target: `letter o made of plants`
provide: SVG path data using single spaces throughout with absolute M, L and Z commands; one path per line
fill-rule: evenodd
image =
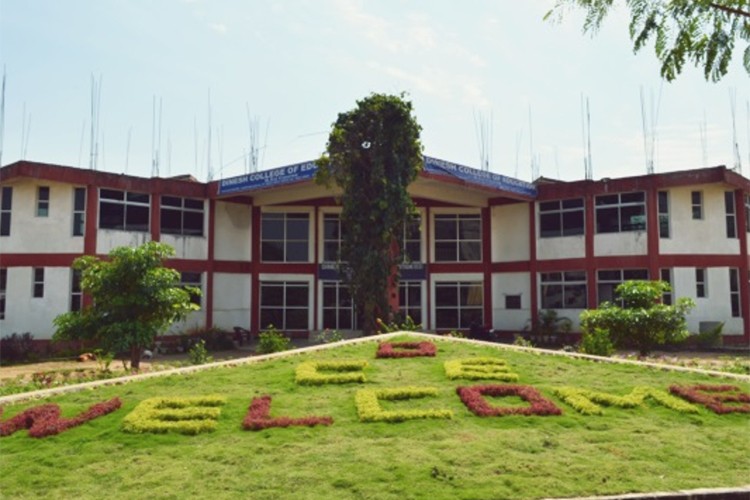
M 545 398 L 534 387 L 523 385 L 479 385 L 468 387 L 458 387 L 457 392 L 461 400 L 468 409 L 476 415 L 484 417 L 514 415 L 538 416 L 559 415 L 563 412 L 549 400 Z M 522 407 L 499 407 L 490 405 L 485 398 L 487 396 L 501 397 L 512 396 L 517 396 L 530 404 L 530 406 Z

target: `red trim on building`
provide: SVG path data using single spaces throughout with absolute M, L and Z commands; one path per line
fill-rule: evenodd
M 492 242 L 491 219 L 491 208 L 481 208 L 482 234 L 483 274 L 483 307 L 484 325 L 489 326 L 493 325 L 492 274 Z
M 658 190 L 651 188 L 646 191 L 647 246 L 649 277 L 653 280 L 661 278 L 659 273 L 660 263 L 659 255 L 660 249 L 660 231 L 658 217 Z
M 595 251 L 594 236 L 595 238 L 595 215 L 594 198 L 592 194 L 588 194 L 584 197 L 585 215 L 585 262 L 584 267 L 586 271 L 587 283 L 587 308 L 593 308 L 597 303 L 596 263 L 594 259 Z
M 213 273 L 218 273 L 250 274 L 253 272 L 253 264 L 249 261 L 227 261 L 217 260 L 213 262 Z
M 84 236 L 84 254 L 89 255 L 95 255 L 97 251 L 97 237 L 98 207 L 99 203 L 98 196 L 98 187 L 92 184 L 88 184 L 86 191 L 85 227 Z
M 150 235 L 152 241 L 159 242 L 161 234 L 160 222 L 161 222 L 160 216 L 161 208 L 161 179 L 155 179 L 154 185 L 151 192 L 150 221 Z
M 205 326 L 207 329 L 213 326 L 214 283 L 215 253 L 215 230 L 216 202 L 215 198 L 208 200 L 208 226 L 207 230 L 208 258 L 208 266 L 206 274 L 205 305 L 206 314 L 205 319 Z
M 737 228 L 739 239 L 740 252 L 739 253 L 739 261 L 737 266 L 739 274 L 740 290 L 740 313 L 743 319 L 743 344 L 746 345 L 750 344 L 750 263 L 748 260 L 748 223 L 745 210 L 745 197 L 746 193 L 739 189 L 735 191 L 735 212 L 737 216 Z M 733 171 L 732 175 L 736 175 Z

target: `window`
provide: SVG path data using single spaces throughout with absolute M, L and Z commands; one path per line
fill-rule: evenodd
M 672 286 L 672 269 L 668 268 L 661 268 L 660 271 L 660 280 L 665 282 Z M 672 291 L 664 292 L 662 296 L 662 303 L 666 305 L 673 305 L 673 300 Z
M 148 232 L 149 228 L 150 206 L 150 198 L 148 194 L 105 189 L 100 189 L 99 216 L 99 228 L 131 231 Z
M 669 191 L 658 191 L 657 195 L 658 205 L 659 233 L 660 238 L 669 238 L 670 236 L 669 200 Z
M 37 202 L 36 217 L 48 217 L 49 215 L 50 192 L 50 188 L 45 186 L 39 186 L 37 190 Z
M 338 282 L 323 282 L 323 328 L 347 330 L 351 330 L 356 328 L 356 318 L 354 305 L 348 288 L 345 284 Z
M 539 211 L 540 237 L 552 237 L 582 235 L 584 234 L 584 199 L 575 199 L 541 202 L 539 205 Z
M 404 263 L 418 262 L 422 262 L 421 251 L 421 218 L 417 215 L 412 217 L 411 217 L 405 222 L 404 227 L 402 249 L 402 258 Z
M 308 262 L 309 218 L 308 213 L 264 213 L 262 217 L 261 238 L 261 254 L 263 262 Z
M 725 191 L 726 229 L 727 238 L 737 238 L 737 231 L 735 203 L 735 197 L 733 191 Z
M 708 296 L 707 272 L 705 268 L 695 268 L 696 286 L 696 298 L 704 298 Z
M 625 193 L 597 196 L 595 200 L 596 210 L 596 221 L 597 233 L 613 233 L 618 232 L 641 231 L 646 230 L 645 194 L 642 192 L 633 192 L 631 193 Z
M 741 317 L 740 300 L 739 271 L 735 268 L 729 268 L 730 295 L 731 313 L 732 317 Z
M 45 272 L 44 268 L 32 268 L 32 277 L 33 281 L 32 285 L 33 291 L 32 296 L 35 298 L 40 298 L 44 297 L 44 276 Z
M 160 222 L 161 232 L 166 234 L 170 234 L 188 236 L 203 236 L 204 218 L 204 200 L 177 197 L 171 196 L 161 196 Z
M 703 219 L 703 193 L 700 191 L 692 191 L 691 196 L 692 218 L 696 220 Z
M 5 319 L 6 303 L 7 277 L 7 268 L 0 268 L 0 319 Z
M 324 214 L 323 225 L 323 262 L 339 262 L 343 235 L 340 218 L 340 214 Z
M 615 290 L 621 283 L 631 280 L 649 280 L 648 269 L 627 269 L 625 270 L 601 270 L 597 272 L 597 281 L 598 303 L 608 302 L 623 305 L 622 300 L 617 300 Z
M 435 286 L 435 300 L 436 328 L 445 330 L 468 329 L 474 324 L 483 325 L 483 286 L 481 282 L 437 282 Z
M 70 311 L 75 312 L 81 311 L 82 307 L 81 273 L 81 271 L 76 269 L 71 269 L 71 292 Z
M 521 309 L 521 294 L 515 294 L 513 295 L 505 295 L 504 299 L 505 303 L 505 309 L 517 310 Z
M 305 282 L 260 282 L 260 326 L 264 329 L 271 325 L 280 330 L 307 330 L 309 313 L 309 284 Z
M 0 236 L 10 236 L 12 199 L 13 192 L 13 188 L 9 186 L 3 186 L 0 192 L 1 196 L 0 203 Z
M 435 215 L 435 261 L 440 262 L 471 262 L 480 261 L 482 257 L 481 246 L 481 220 L 479 215 L 467 214 L 439 215 Z
M 541 301 L 543 309 L 585 309 L 587 301 L 586 273 L 582 271 L 568 271 L 564 272 L 541 273 Z
M 415 324 L 423 324 L 422 313 L 422 285 L 420 281 L 399 281 L 399 302 L 400 312 L 405 319 L 407 316 L 411 318 Z
M 73 236 L 83 236 L 85 231 L 85 216 L 86 194 L 86 188 L 74 188 L 73 220 Z
M 179 286 L 183 287 L 188 286 L 195 287 L 202 291 L 202 276 L 200 272 L 180 272 L 180 281 Z M 201 306 L 201 294 L 195 294 L 191 293 L 190 301 L 194 304 Z
M 750 233 L 750 195 L 745 195 L 744 198 L 745 222 L 746 220 L 746 232 Z

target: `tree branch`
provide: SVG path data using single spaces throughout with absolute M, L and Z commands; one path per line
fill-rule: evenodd
M 743 17 L 750 18 L 750 11 L 745 11 L 738 8 L 731 7 L 719 4 L 715 2 L 710 2 L 708 5 L 716 9 Z

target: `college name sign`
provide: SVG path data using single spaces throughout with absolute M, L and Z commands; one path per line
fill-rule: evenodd
M 296 182 L 309 180 L 313 178 L 317 169 L 315 162 L 310 161 L 299 163 L 273 169 L 246 174 L 221 180 L 219 184 L 219 194 L 227 194 L 255 190 Z
M 530 183 L 492 172 L 476 169 L 469 167 L 426 156 L 424 158 L 424 171 L 428 173 L 452 177 L 468 182 L 485 186 L 526 196 L 535 197 L 537 193 L 536 187 Z

